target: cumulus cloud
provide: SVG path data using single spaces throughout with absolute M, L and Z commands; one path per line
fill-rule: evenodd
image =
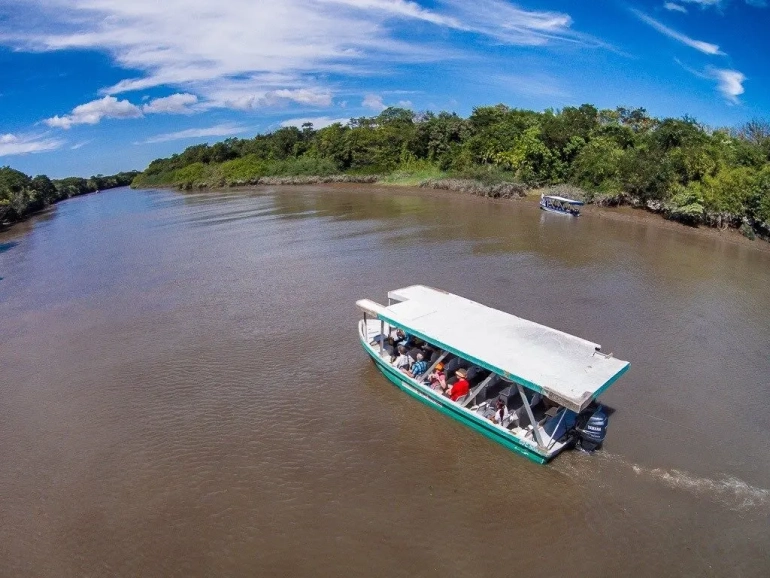
M 713 44 L 693 39 L 668 27 L 640 11 L 632 8 L 631 11 L 638 19 L 647 24 L 659 32 L 685 45 L 695 49 L 703 53 L 711 55 L 725 55 L 720 50 L 718 45 Z
M 44 121 L 48 126 L 53 127 L 68 129 L 75 125 L 84 124 L 93 125 L 98 123 L 104 118 L 122 119 L 127 118 L 137 118 L 142 116 L 141 109 L 127 100 L 119 100 L 112 96 L 105 96 L 104 98 L 95 100 L 75 107 L 70 114 L 62 116 L 54 116 Z
M 145 140 L 144 144 L 158 143 L 176 140 L 191 139 L 213 136 L 215 137 L 230 136 L 247 132 L 248 128 L 240 125 L 236 125 L 228 123 L 224 123 L 208 127 L 188 129 L 169 133 L 159 134 Z
M 188 114 L 194 111 L 190 107 L 198 102 L 197 96 L 187 93 L 177 93 L 169 96 L 153 99 L 142 107 L 142 112 L 150 114 L 156 113 L 175 114 Z
M 63 140 L 39 135 L 16 135 L 8 133 L 0 135 L 0 157 L 52 151 L 58 149 L 66 143 Z
M 377 112 L 383 111 L 387 106 L 383 102 L 383 100 L 381 96 L 373 94 L 367 94 L 364 98 L 361 104 L 363 107 L 371 109 Z
M 87 49 L 107 52 L 119 66 L 138 73 L 102 90 L 108 96 L 165 85 L 199 98 L 196 109 L 218 106 L 245 108 L 293 104 L 323 108 L 331 103 L 335 87 L 326 83 L 329 74 L 343 79 L 372 73 L 372 62 L 409 63 L 444 60 L 464 55 L 461 49 L 449 49 L 442 40 L 442 29 L 484 37 L 505 44 L 529 46 L 566 43 L 601 45 L 601 41 L 572 29 L 572 18 L 564 12 L 522 9 L 505 0 L 437 0 L 429 8 L 410 0 L 232 0 L 214 5 L 209 0 L 5 0 L 3 4 L 18 6 L 13 22 L 7 22 L 0 42 L 21 50 Z M 422 33 L 419 42 L 406 40 L 405 32 L 412 23 L 436 28 Z M 155 105 L 171 107 L 179 103 L 171 102 Z M 66 120 L 53 123 L 71 126 Z
M 707 70 L 710 76 L 717 81 L 717 88 L 727 101 L 733 104 L 737 104 L 740 102 L 738 97 L 745 92 L 743 84 L 746 79 L 745 75 L 737 70 L 723 69 L 714 69 Z
M 318 117 L 310 117 L 294 118 L 285 120 L 280 123 L 282 127 L 290 127 L 292 126 L 301 128 L 303 124 L 309 123 L 312 124 L 314 129 L 321 129 L 336 123 L 347 125 L 350 119 L 346 118 L 334 118 L 326 116 L 320 116 Z
M 683 13 L 687 13 L 688 12 L 686 8 L 682 5 L 671 2 L 667 2 L 665 3 L 664 4 L 664 8 L 669 11 L 675 11 Z

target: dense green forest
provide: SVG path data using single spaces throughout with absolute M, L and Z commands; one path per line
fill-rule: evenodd
M 385 180 L 417 184 L 421 179 L 470 178 L 486 183 L 517 182 L 528 188 L 567 185 L 590 203 L 640 205 L 686 223 L 741 227 L 745 234 L 770 233 L 770 124 L 757 120 L 735 129 L 712 129 L 691 118 L 652 118 L 643 108 L 602 110 L 586 105 L 542 112 L 514 109 L 504 105 L 477 107 L 467 119 L 449 112 L 416 114 L 406 109 L 388 108 L 376 117 L 353 118 L 345 125 L 338 123 L 316 131 L 311 124 L 284 128 L 249 139 L 230 139 L 211 145 L 195 145 L 169 158 L 154 160 L 134 182 L 134 186 L 173 185 L 185 188 L 200 186 L 216 187 L 254 183 L 266 177 L 308 175 L 378 175 Z
M 32 177 L 6 166 L 0 168 L 0 226 L 17 221 L 56 202 L 72 197 L 101 190 L 129 185 L 139 173 L 138 171 L 123 172 L 109 176 L 97 175 L 89 178 L 71 177 L 53 181 L 44 175 Z

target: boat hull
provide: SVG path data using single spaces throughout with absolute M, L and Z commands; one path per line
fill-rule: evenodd
M 547 207 L 541 204 L 540 208 L 545 211 L 557 214 L 576 217 L 580 216 L 580 213 L 575 214 L 568 211 L 565 211 L 556 209 L 549 207 Z
M 476 416 L 465 410 L 447 398 L 431 391 L 424 391 L 401 372 L 383 360 L 371 346 L 366 343 L 359 330 L 359 339 L 365 352 L 369 355 L 381 373 L 393 384 L 416 399 L 448 416 L 517 453 L 524 456 L 537 463 L 542 464 L 550 460 L 553 456 L 541 455 L 535 447 L 531 447 L 511 436 L 487 420 Z

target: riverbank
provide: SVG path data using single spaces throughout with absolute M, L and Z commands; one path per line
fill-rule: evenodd
M 49 207 L 63 200 L 102 190 L 127 186 L 139 175 L 138 171 L 122 172 L 111 176 L 97 175 L 89 178 L 73 177 L 52 180 L 43 174 L 32 177 L 10 167 L 0 167 L 0 230 L 5 229 L 34 215 L 38 215 Z
M 540 194 L 554 194 L 582 200 L 587 204 L 582 210 L 613 219 L 655 221 L 672 229 L 684 229 L 717 235 L 733 239 L 741 239 L 750 243 L 756 240 L 770 242 L 770 231 L 758 224 L 750 224 L 745 220 L 728 215 L 704 213 L 700 224 L 695 224 L 691 220 L 678 218 L 674 208 L 658 202 L 646 202 L 626 194 L 608 195 L 596 195 L 572 185 L 558 185 L 543 187 L 530 187 L 526 184 L 492 179 L 486 180 L 450 176 L 439 171 L 400 171 L 387 175 L 354 175 L 344 174 L 317 176 L 272 176 L 213 183 L 203 181 L 158 185 L 153 185 L 162 188 L 175 188 L 181 190 L 221 190 L 254 186 L 287 186 L 363 184 L 411 189 L 417 194 L 430 190 L 467 194 L 488 199 L 539 201 Z M 145 185 L 132 183 L 132 188 Z
M 16 226 L 25 223 L 34 217 L 38 217 L 52 210 L 58 203 L 77 197 L 100 193 L 102 191 L 91 191 L 68 197 L 64 197 L 54 200 L 49 203 L 42 206 L 36 210 L 25 212 L 22 216 L 9 220 L 0 221 L 0 233 L 8 231 L 12 229 Z M 116 189 L 121 187 L 112 187 Z M 120 185 L 124 187 L 128 185 Z

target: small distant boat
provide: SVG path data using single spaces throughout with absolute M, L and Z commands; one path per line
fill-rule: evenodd
M 438 289 L 417 285 L 388 292 L 388 307 L 365 298 L 355 304 L 364 313 L 358 327 L 360 343 L 387 379 L 413 397 L 510 449 L 539 463 L 545 463 L 562 451 L 575 446 L 590 452 L 600 446 L 606 434 L 607 414 L 595 399 L 628 370 L 629 363 L 602 352 L 597 344 L 480 304 Z M 401 355 L 393 362 L 393 334 L 411 348 L 410 355 L 422 355 L 422 360 L 413 362 L 407 372 L 401 369 Z M 450 390 L 462 379 L 461 394 Z M 434 372 L 437 368 L 443 372 L 439 378 Z M 413 368 L 421 363 L 417 375 Z
M 540 208 L 546 211 L 574 216 L 580 216 L 580 211 L 579 207 L 584 205 L 583 201 L 576 200 L 558 196 L 541 194 Z

